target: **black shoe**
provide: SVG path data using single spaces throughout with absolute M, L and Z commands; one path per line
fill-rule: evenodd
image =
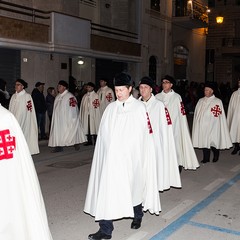
M 75 144 L 74 147 L 76 151 L 79 151 L 80 149 L 80 144 Z
M 133 220 L 131 224 L 131 229 L 139 229 L 141 226 L 142 219 L 133 219 Z
M 239 148 L 234 148 L 234 150 L 230 153 L 233 155 L 237 154 L 237 153 L 239 150 Z M 240 155 L 240 152 L 239 153 Z
M 99 229 L 99 231 L 93 234 L 90 234 L 88 237 L 89 240 L 99 240 L 106 239 L 110 239 L 113 237 L 110 235 L 106 235 L 108 234 L 102 233 Z
M 184 167 L 180 165 L 178 166 L 179 168 L 179 173 L 181 173 L 183 168 Z
M 62 152 L 63 151 L 63 147 L 55 147 L 51 152 L 53 153 Z
M 201 163 L 205 163 L 210 162 L 210 160 L 202 160 Z
M 219 159 L 217 158 L 213 158 L 213 162 L 217 162 Z
M 85 144 L 84 142 L 84 146 L 94 145 L 90 142 L 86 142 Z

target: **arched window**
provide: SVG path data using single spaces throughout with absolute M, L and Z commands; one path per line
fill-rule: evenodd
M 156 82 L 157 72 L 156 73 L 157 69 L 157 61 L 155 57 L 156 56 L 151 56 L 149 59 L 149 75 L 154 81 L 155 82 Z
M 187 70 L 188 54 L 188 49 L 187 49 L 183 46 L 179 45 L 179 46 L 174 47 L 174 73 L 175 79 L 180 80 L 186 80 L 187 78 Z

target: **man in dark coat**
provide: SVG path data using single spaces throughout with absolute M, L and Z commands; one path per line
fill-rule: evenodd
M 37 121 L 38 127 L 39 130 L 40 128 L 40 135 L 39 140 L 47 139 L 45 132 L 45 123 L 46 107 L 46 103 L 45 98 L 43 92 L 45 83 L 39 82 L 37 82 L 33 91 L 32 92 L 32 96 L 35 108 Z

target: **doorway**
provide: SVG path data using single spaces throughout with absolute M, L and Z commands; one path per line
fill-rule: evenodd
M 113 80 L 115 75 L 123 71 L 127 71 L 128 70 L 128 66 L 127 63 L 123 62 L 110 60 L 104 59 L 96 59 L 96 84 L 97 88 L 99 87 L 99 83 L 100 79 L 104 77 L 104 78 L 108 79 L 108 86 L 112 88 L 113 88 Z

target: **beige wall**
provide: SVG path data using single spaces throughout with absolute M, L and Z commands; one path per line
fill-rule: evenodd
M 29 83 L 28 92 L 32 91 L 36 82 L 40 81 L 45 83 L 45 95 L 46 93 L 46 89 L 51 86 L 56 88 L 57 84 L 59 80 L 63 80 L 68 81 L 69 69 L 61 69 L 61 63 L 68 63 L 68 56 L 64 55 L 52 54 L 52 61 L 50 54 L 31 51 L 21 51 L 21 77 Z M 23 58 L 27 58 L 27 62 L 23 62 Z
M 148 75 L 149 69 L 149 59 L 151 56 L 155 56 L 157 60 L 157 77 L 156 82 L 159 84 L 162 77 L 166 74 L 171 74 L 173 70 L 172 64 L 173 60 L 172 55 L 172 33 L 171 16 L 172 6 L 171 1 L 165 1 L 161 6 L 161 11 L 160 13 L 150 10 L 150 5 L 148 1 L 142 1 L 143 5 L 142 20 L 141 24 L 142 28 L 141 30 L 142 52 L 142 62 L 139 68 L 141 72 L 140 75 L 143 76 Z
M 183 46 L 188 49 L 189 52 L 187 64 L 187 79 L 190 83 L 190 81 L 203 82 L 205 81 L 205 58 L 206 40 L 206 36 L 204 33 L 204 29 L 189 30 L 175 26 L 174 28 L 173 45 L 174 46 L 182 45 Z

